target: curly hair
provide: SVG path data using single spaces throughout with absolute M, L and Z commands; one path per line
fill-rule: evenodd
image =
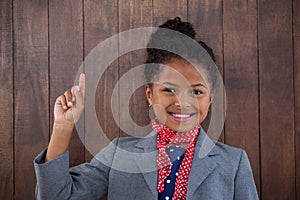
M 185 22 L 181 21 L 180 17 L 177 17 L 172 20 L 168 20 L 164 23 L 152 34 L 147 46 L 147 55 L 145 71 L 145 76 L 149 86 L 151 87 L 154 79 L 160 72 L 162 69 L 161 64 L 166 64 L 173 59 L 182 59 L 187 58 L 195 61 L 199 64 L 201 63 L 204 67 L 204 68 L 208 73 L 208 79 L 212 92 L 214 89 L 215 84 L 217 77 L 216 72 L 217 68 L 210 66 L 209 62 L 204 61 L 205 56 L 197 51 L 196 52 L 191 44 L 186 44 L 182 39 L 187 36 L 195 40 L 195 36 L 196 34 L 193 27 L 189 22 Z M 202 41 L 197 41 L 206 52 L 204 53 L 209 55 L 211 59 L 215 64 L 216 60 L 212 49 Z M 161 49 L 153 48 L 151 47 L 155 46 L 159 46 L 161 43 L 169 49 L 173 49 L 177 47 L 180 47 L 181 52 L 184 57 L 169 51 Z M 182 34 L 167 34 L 163 29 L 169 29 L 178 32 Z M 183 34 L 184 37 L 180 36 Z

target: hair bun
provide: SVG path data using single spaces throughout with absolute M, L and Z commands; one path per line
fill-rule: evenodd
M 163 24 L 158 27 L 163 28 L 165 28 L 180 32 L 181 33 L 186 35 L 192 38 L 193 39 L 195 39 L 195 32 L 193 26 L 188 22 L 183 22 L 179 16 L 178 16 L 173 19 L 170 19 L 168 20 Z
M 177 16 L 177 17 L 174 18 L 174 21 L 178 23 L 181 23 L 181 18 Z

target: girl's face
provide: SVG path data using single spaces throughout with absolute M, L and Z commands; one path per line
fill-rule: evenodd
M 181 59 L 173 59 L 165 65 L 169 66 L 164 68 L 157 76 L 155 83 L 153 83 L 152 88 L 146 85 L 146 94 L 149 104 L 152 105 L 155 115 L 161 123 L 165 125 L 172 130 L 178 132 L 185 132 L 191 130 L 199 123 L 203 122 L 207 115 L 211 101 L 210 89 L 206 77 L 201 75 L 191 64 Z

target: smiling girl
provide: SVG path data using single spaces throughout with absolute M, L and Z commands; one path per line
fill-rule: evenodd
M 178 132 L 185 132 L 190 130 L 200 123 L 206 118 L 211 101 L 210 88 L 208 84 L 195 68 L 193 65 L 182 59 L 174 58 L 167 62 L 168 67 L 165 67 L 159 74 L 157 81 L 154 84 L 146 86 L 146 95 L 150 106 L 154 106 L 155 115 L 160 122 L 164 122 L 165 125 L 172 130 Z
M 69 169 L 69 158 L 68 151 L 72 130 L 84 107 L 85 75 L 80 76 L 79 86 L 74 87 L 57 98 L 54 110 L 55 117 L 52 136 L 48 147 L 34 161 L 37 178 L 37 199 L 98 199 L 108 194 L 108 199 L 160 199 L 164 200 L 193 199 L 209 200 L 214 199 L 233 199 L 250 200 L 258 198 L 249 161 L 244 150 L 213 141 L 209 138 L 201 127 L 201 123 L 206 119 L 213 100 L 216 83 L 216 69 L 207 65 L 204 58 L 184 43 L 179 44 L 189 61 L 174 53 L 159 49 L 151 48 L 152 44 L 162 41 L 167 44 L 175 46 L 180 40 L 169 35 L 163 35 L 159 28 L 151 37 L 147 51 L 148 55 L 146 63 L 145 76 L 148 84 L 145 85 L 145 91 L 149 106 L 154 112 L 155 117 L 152 121 L 153 130 L 147 137 L 139 138 L 129 137 L 116 139 L 107 147 L 98 153 L 90 163 L 85 163 Z M 195 38 L 195 33 L 191 24 L 183 21 L 178 17 L 173 20 L 169 20 L 159 27 L 179 32 L 193 39 Z M 203 157 L 197 155 L 206 141 L 216 143 L 208 154 Z M 212 50 L 203 42 L 199 42 L 211 60 L 215 61 Z M 131 169 L 138 169 L 141 173 L 135 173 L 115 168 L 116 163 L 126 166 Z M 134 158 L 125 157 L 123 151 L 137 153 Z M 156 166 L 152 170 L 148 170 L 148 166 Z

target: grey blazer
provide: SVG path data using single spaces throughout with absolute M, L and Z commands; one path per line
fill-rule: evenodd
M 45 200 L 52 199 L 58 200 L 71 199 L 97 200 L 101 197 L 107 194 L 109 200 L 158 200 L 156 158 L 157 154 L 156 143 L 156 134 L 153 130 L 148 137 L 142 138 L 120 138 L 116 139 L 94 157 L 90 163 L 85 163 L 69 169 L 69 156 L 67 152 L 47 163 L 43 163 L 46 152 L 46 149 L 35 158 L 34 164 L 37 180 L 36 198 Z M 203 157 L 199 154 L 206 148 L 205 144 L 212 144 L 212 140 L 205 133 L 202 128 L 196 146 L 189 179 L 187 195 L 187 199 L 192 200 L 238 200 L 256 200 L 258 197 L 249 161 L 244 150 L 236 148 L 217 142 L 208 154 Z

